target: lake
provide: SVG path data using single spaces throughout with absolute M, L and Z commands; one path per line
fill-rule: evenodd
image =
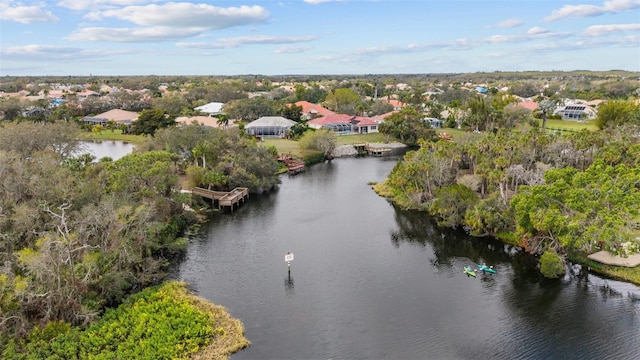
M 295 176 L 283 176 L 279 190 L 263 195 L 253 195 L 238 211 L 215 214 L 192 241 L 183 260 L 174 270 L 173 277 L 187 282 L 198 295 L 225 307 L 243 323 L 252 346 L 234 355 L 231 359 L 631 359 L 640 355 L 640 303 L 632 300 L 627 293 L 640 293 L 635 285 L 608 280 L 580 271 L 556 281 L 542 279 L 535 267 L 535 259 L 499 242 L 469 237 L 464 232 L 437 228 L 424 213 L 402 211 L 374 193 L 369 182 L 384 180 L 399 157 L 343 158 L 309 167 L 306 172 Z M 493 265 L 497 273 L 468 277 L 462 272 L 463 266 L 481 264 Z M 289 252 L 295 254 L 289 273 L 283 257 Z
M 122 157 L 132 152 L 135 146 L 134 144 L 122 141 L 112 140 L 104 140 L 100 141 L 80 141 L 82 149 L 79 153 L 84 153 L 88 152 L 95 156 L 97 161 L 104 157 L 109 157 L 113 160 L 117 160 Z

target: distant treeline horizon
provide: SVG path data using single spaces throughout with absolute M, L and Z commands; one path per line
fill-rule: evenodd
M 27 75 L 20 76 L 8 75 L 0 76 L 0 83 L 19 81 L 36 81 L 43 83 L 74 82 L 72 83 L 130 79 L 154 79 L 159 82 L 171 83 L 188 81 L 190 79 L 226 80 L 231 79 L 280 82 L 295 81 L 345 80 L 352 79 L 393 80 L 409 82 L 419 80 L 426 80 L 432 78 L 446 78 L 450 80 L 460 79 L 465 81 L 483 79 L 483 81 L 500 80 L 520 80 L 550 78 L 561 76 L 566 77 L 582 77 L 586 76 L 594 78 L 623 77 L 640 77 L 640 71 L 611 69 L 613 70 L 574 70 L 570 71 L 554 70 L 502 71 L 461 73 L 408 73 L 348 74 L 281 74 L 277 75 L 255 74 L 221 75 L 157 75 L 153 74 L 145 75 Z

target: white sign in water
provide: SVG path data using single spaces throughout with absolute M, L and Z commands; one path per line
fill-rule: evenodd
M 285 255 L 285 262 L 292 262 L 294 259 L 294 254 L 289 252 L 286 254 Z

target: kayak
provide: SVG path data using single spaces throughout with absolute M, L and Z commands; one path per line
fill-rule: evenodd
M 476 276 L 475 270 L 474 272 L 471 267 L 469 267 L 465 266 L 463 272 L 469 276 L 477 277 Z
M 492 273 L 496 273 L 496 270 L 493 269 L 493 266 L 489 266 L 489 267 L 484 264 L 478 264 L 478 270 L 480 271 Z

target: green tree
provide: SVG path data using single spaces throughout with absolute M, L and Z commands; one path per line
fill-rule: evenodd
M 346 88 L 340 88 L 332 91 L 326 96 L 324 103 L 327 107 L 329 109 L 335 112 L 343 114 L 355 115 L 357 105 L 361 102 L 360 98 L 353 90 Z
M 464 219 L 467 209 L 471 208 L 477 203 L 478 199 L 474 191 L 463 185 L 459 184 L 449 186 L 440 188 L 435 191 L 435 200 L 430 204 L 429 212 L 438 218 L 438 224 L 442 226 L 454 228 L 464 223 Z
M 398 139 L 402 142 L 408 145 L 418 145 L 420 139 L 432 139 L 435 135 L 435 131 L 427 122 L 423 120 L 424 116 L 415 109 L 411 107 L 406 107 L 401 110 L 390 115 L 386 118 L 384 122 L 380 124 L 379 129 L 380 132 Z
M 372 116 L 384 114 L 391 112 L 395 108 L 391 104 L 385 101 L 381 100 L 376 100 L 370 105 L 369 110 L 369 116 Z
M 331 155 L 337 144 L 337 135 L 333 131 L 326 129 L 322 129 L 314 131 L 308 131 L 302 136 L 298 142 L 301 149 L 305 149 L 316 150 L 320 151 L 326 159 L 330 159 L 333 156 Z
M 290 120 L 292 120 L 299 123 L 302 119 L 301 120 L 303 110 L 302 106 L 298 106 L 294 104 L 283 104 L 280 108 L 278 112 L 279 115 Z
M 595 121 L 596 126 L 600 129 L 613 128 L 628 124 L 640 125 L 640 105 L 631 100 L 609 100 L 599 105 L 598 110 L 598 114 Z
M 148 110 L 144 110 L 140 112 L 137 120 L 132 123 L 131 133 L 139 135 L 149 135 L 154 136 L 155 132 L 160 129 L 176 125 L 175 120 L 162 109 L 150 109 Z
M 189 104 L 185 98 L 181 95 L 177 94 L 172 94 L 152 99 L 152 108 L 155 110 L 160 110 L 174 118 L 182 114 L 185 110 L 189 111 L 191 110 Z
M 565 264 L 564 259 L 559 256 L 554 250 L 547 250 L 541 255 L 539 263 L 540 263 L 540 272 L 547 278 L 553 278 L 553 279 L 561 277 L 565 272 Z
M 480 95 L 475 95 L 475 96 L 467 100 L 466 107 L 469 111 L 469 114 L 466 120 L 469 124 L 475 130 L 485 130 L 490 127 L 490 123 L 491 115 L 493 110 L 492 105 L 488 102 L 484 96 Z
M 2 96 L 4 97 L 0 97 L 0 118 L 3 120 L 11 121 L 19 117 L 22 112 L 26 109 L 27 104 L 23 103 L 18 97 Z
M 232 119 L 240 120 L 244 122 L 249 122 L 264 116 L 272 116 L 277 115 L 277 106 L 275 101 L 257 95 L 256 97 L 237 100 L 225 104 L 224 108 L 224 112 Z

